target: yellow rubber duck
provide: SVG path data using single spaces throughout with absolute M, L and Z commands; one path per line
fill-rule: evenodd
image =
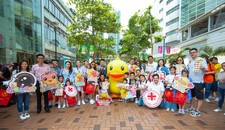
M 110 94 L 111 98 L 119 98 L 120 96 L 120 89 L 117 85 L 117 83 L 121 82 L 124 78 L 125 72 L 128 72 L 128 65 L 123 61 L 118 58 L 120 57 L 117 57 L 116 60 L 111 61 L 107 66 L 107 71 L 109 78 L 110 86 L 109 90 L 110 88 Z

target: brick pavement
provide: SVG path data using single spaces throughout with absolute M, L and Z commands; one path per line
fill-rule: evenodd
M 172 112 L 166 112 L 165 109 L 150 109 L 146 107 L 138 107 L 134 102 L 125 104 L 116 101 L 108 106 L 97 107 L 94 105 L 87 104 L 83 106 L 79 106 L 71 107 L 63 109 L 53 108 L 51 109 L 51 113 L 46 113 L 42 110 L 42 114 L 36 114 L 36 101 L 34 96 L 32 96 L 31 101 L 30 109 L 30 113 L 31 117 L 23 122 L 17 114 L 16 105 L 6 108 L 0 108 L 0 130 L 40 130 L 52 130 L 56 129 L 61 130 L 142 130 L 181 129 L 188 129 L 193 130 L 198 129 L 221 130 L 225 129 L 225 117 L 222 112 L 218 113 L 214 113 L 213 111 L 216 107 L 216 102 L 208 103 L 204 102 L 201 117 L 191 117 L 188 112 L 184 115 L 180 115 L 176 113 Z

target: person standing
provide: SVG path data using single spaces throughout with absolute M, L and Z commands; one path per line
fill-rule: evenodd
M 201 107 L 203 102 L 204 94 L 204 73 L 208 71 L 207 63 L 206 62 L 204 58 L 198 57 L 198 50 L 195 48 L 193 48 L 189 50 L 189 53 L 191 57 L 190 61 L 187 67 L 189 72 L 189 76 L 192 80 L 192 82 L 194 85 L 195 86 L 194 89 L 191 89 L 192 97 L 193 97 L 191 101 L 191 108 L 188 110 L 192 112 L 191 113 L 190 115 L 194 117 L 199 116 L 201 115 L 200 110 Z M 195 100 L 197 103 L 197 105 L 194 109 L 194 104 Z
M 42 95 L 44 95 L 44 102 L 45 106 L 44 108 L 47 113 L 51 113 L 50 112 L 48 104 L 48 91 L 42 93 L 41 91 L 40 93 L 40 89 L 41 85 L 40 87 L 42 81 L 41 80 L 41 75 L 48 73 L 50 70 L 50 66 L 46 64 L 44 64 L 44 60 L 45 56 L 43 54 L 39 54 L 37 55 L 36 56 L 37 60 L 37 64 L 34 64 L 32 67 L 32 68 L 31 72 L 36 76 L 37 80 L 36 87 L 37 87 L 36 91 L 37 101 L 37 113 L 38 115 L 41 111 L 42 107 L 41 98 L 42 100 Z
M 205 72 L 204 77 L 205 92 L 205 100 L 206 102 L 210 102 L 209 97 L 210 96 L 210 92 L 214 79 L 214 75 L 216 71 L 215 66 L 214 68 L 214 64 L 212 64 L 208 58 L 209 57 L 205 57 L 205 59 L 207 63 L 208 68 L 208 72 Z
M 59 77 L 60 74 L 60 70 L 61 71 L 59 67 L 58 66 L 58 60 L 53 59 L 52 62 L 53 65 L 52 66 L 50 69 L 51 73 L 53 71 L 55 71 Z
M 149 56 L 148 59 L 148 63 L 147 63 L 145 72 L 149 74 L 154 72 L 155 70 L 156 72 L 157 66 L 158 66 L 156 62 L 154 62 L 154 60 L 153 56 Z
M 30 94 L 28 93 L 18 93 L 16 94 L 17 104 L 17 110 L 19 114 L 21 119 L 24 120 L 30 117 L 30 115 L 28 113 L 29 108 L 29 104 Z M 18 72 L 29 72 L 29 66 L 27 61 L 26 60 L 22 60 L 24 61 L 21 61 L 19 65 L 18 64 L 19 68 Z M 15 72 L 14 76 L 16 74 Z
M 214 66 L 216 70 L 216 72 L 214 76 L 214 81 L 211 88 L 211 96 L 209 96 L 209 98 L 213 98 L 213 96 L 214 92 L 216 96 L 215 101 L 219 101 L 218 93 L 217 90 L 218 86 L 218 82 L 216 80 L 218 77 L 218 75 L 222 67 L 220 63 L 218 63 L 218 58 L 216 57 L 212 57 L 211 60 L 214 65 Z
M 104 74 L 105 77 L 107 74 L 107 70 L 106 72 L 107 69 L 105 64 L 105 60 L 103 59 L 100 60 L 100 65 L 97 66 L 97 71 L 98 69 L 99 74 Z
M 181 76 L 182 69 L 183 71 L 186 67 L 184 63 L 184 61 L 183 57 L 179 57 L 181 56 L 177 57 L 176 62 L 176 66 L 175 64 L 176 70 L 176 74 L 180 76 Z

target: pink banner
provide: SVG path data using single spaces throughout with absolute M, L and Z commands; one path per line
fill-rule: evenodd
M 162 54 L 162 46 L 158 46 L 158 53 L 161 54 Z
M 170 54 L 171 47 L 170 46 L 166 46 L 166 54 Z

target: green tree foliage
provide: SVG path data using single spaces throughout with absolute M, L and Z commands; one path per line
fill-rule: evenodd
M 218 56 L 225 55 L 225 47 L 223 46 L 221 46 L 217 48 L 213 49 L 213 47 L 209 46 L 204 46 L 199 49 L 200 55 L 202 57 L 206 57 L 210 58 L 214 56 Z
M 70 34 L 67 39 L 71 46 L 75 46 L 79 49 L 78 54 L 80 50 L 81 45 L 85 45 L 86 43 L 86 39 L 88 39 L 89 43 L 89 45 L 92 44 L 95 46 L 95 52 L 101 52 L 102 55 L 109 54 L 114 54 L 114 52 L 112 49 L 114 45 L 114 41 L 116 41 L 111 37 L 110 37 L 106 39 L 103 38 L 103 33 L 118 33 L 120 30 L 121 24 L 116 22 L 118 18 L 118 17 L 115 13 L 115 11 L 110 4 L 106 3 L 102 0 L 69 0 L 69 3 L 75 5 L 75 12 L 73 18 L 73 22 L 67 29 L 68 33 Z
M 150 14 L 151 6 L 148 7 L 150 8 L 148 8 L 142 13 L 139 11 L 134 14 L 129 20 L 128 29 L 124 31 L 124 36 L 121 40 L 120 45 L 121 45 L 121 49 L 119 51 L 120 55 L 123 54 L 125 54 L 129 56 L 130 57 L 138 56 L 140 51 L 141 52 L 144 49 L 150 48 L 150 44 L 148 40 L 148 39 L 153 36 L 149 35 L 152 34 L 156 32 L 161 30 L 160 26 L 158 24 L 159 22 L 160 21 Z M 162 40 L 161 36 L 157 36 L 156 38 L 158 41 Z M 151 21 L 151 26 L 152 30 L 151 31 L 153 33 L 150 33 L 150 21 Z M 151 17 L 151 20 L 150 19 Z

